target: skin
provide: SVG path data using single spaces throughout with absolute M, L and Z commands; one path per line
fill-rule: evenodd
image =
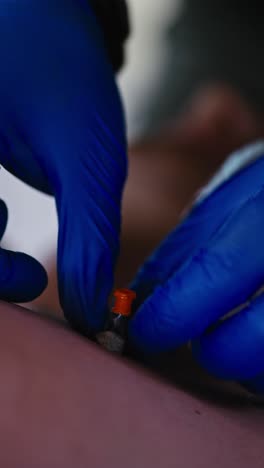
M 107 467 L 112 468 L 142 466 L 159 468 L 162 456 L 162 466 L 169 468 L 182 465 L 183 461 L 189 466 L 210 466 L 217 457 L 226 457 L 225 467 L 248 466 L 249 461 L 254 460 L 254 466 L 258 468 L 262 466 L 263 445 L 262 441 L 263 421 L 261 413 L 244 403 L 239 410 L 224 407 L 218 408 L 195 398 L 141 370 L 131 363 L 108 354 L 96 345 L 79 336 L 60 322 L 45 318 L 12 305 L 0 303 L 0 363 L 1 383 L 0 390 L 1 412 L 0 429 L 1 447 L 0 460 L 1 466 L 10 467 L 45 468 L 49 466 L 60 468 L 84 468 L 90 464 L 95 468 Z M 234 393 L 235 400 L 238 405 L 238 394 Z M 208 386 L 212 395 L 213 387 Z M 188 450 L 191 442 L 192 450 Z

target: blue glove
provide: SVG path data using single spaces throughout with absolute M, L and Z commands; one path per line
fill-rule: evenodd
M 41 265 L 33 258 L 23 253 L 9 251 L 0 248 L 0 300 L 4 300 L 10 302 L 22 302 L 31 301 L 41 293 L 46 286 L 47 282 L 47 276 L 45 271 Z M 0 199 L 0 240 L 1 240 L 5 230 L 7 222 L 7 209 L 5 203 Z
M 60 299 L 65 314 L 73 326 L 85 333 L 94 332 L 103 328 L 107 298 L 112 287 L 113 269 L 119 246 L 120 212 L 120 201 L 126 174 L 126 142 L 122 108 L 111 65 L 105 49 L 103 34 L 88 2 L 84 0 L 19 0 L 0 2 L 0 57 L 1 63 L 0 86 L 0 161 L 6 169 L 30 185 L 55 196 L 59 222 L 58 255 L 58 272 Z
M 264 282 L 264 251 L 263 244 L 264 222 L 264 156 L 239 172 L 223 184 L 206 199 L 194 207 L 188 217 L 169 236 L 142 268 L 132 286 L 138 293 L 137 313 L 131 323 L 129 332 L 131 342 L 146 355 L 172 350 L 192 339 L 194 356 L 202 366 L 212 374 L 220 378 L 240 381 L 255 391 L 264 393 L 264 296 L 253 297 Z M 223 317 L 234 309 L 243 305 L 242 310 L 230 317 Z

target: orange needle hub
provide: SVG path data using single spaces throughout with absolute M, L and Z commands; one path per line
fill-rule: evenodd
M 127 288 L 123 288 L 115 290 L 114 294 L 115 301 L 114 305 L 112 309 L 112 312 L 116 314 L 126 316 L 130 316 L 132 312 L 131 308 L 133 300 L 136 298 L 136 294 L 133 290 L 125 289 Z

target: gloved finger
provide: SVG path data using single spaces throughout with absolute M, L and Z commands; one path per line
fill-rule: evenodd
M 172 349 L 202 334 L 208 326 L 216 322 L 219 318 L 246 301 L 263 283 L 264 275 L 264 251 L 262 247 L 264 222 L 263 214 L 264 200 L 264 190 L 261 190 L 255 197 L 250 199 L 228 219 L 226 223 L 218 230 L 206 246 L 198 250 L 194 256 L 162 286 L 157 288 L 154 292 L 139 309 L 130 325 L 130 338 L 135 345 L 146 352 L 158 352 Z
M 39 296 L 45 288 L 47 284 L 47 275 L 40 263 L 33 258 L 23 253 L 16 252 L 12 252 L 8 250 L 0 249 L 0 299 L 11 302 L 25 302 L 30 301 Z
M 194 207 L 188 216 L 162 243 L 158 248 L 144 264 L 138 273 L 131 286 L 137 293 L 137 298 L 135 304 L 135 310 L 152 293 L 155 287 L 166 282 L 171 276 L 175 272 L 181 267 L 188 258 L 194 254 L 197 249 L 208 242 L 211 237 L 225 221 L 230 214 L 241 206 L 252 194 L 252 192 L 257 193 L 263 185 L 264 158 L 262 158 L 240 171 L 222 185 L 206 199 L 200 204 Z
M 193 343 L 193 352 L 195 357 L 202 366 L 211 373 L 216 376 L 225 379 L 230 379 L 249 383 L 252 378 L 252 386 L 254 379 L 264 373 L 264 296 L 261 295 L 251 301 L 252 302 L 235 315 L 225 320 L 216 327 L 213 331 L 206 333 L 200 338 Z
M 6 205 L 3 200 L 0 199 L 0 240 L 1 240 L 4 234 L 6 228 L 8 217 L 8 211 Z
M 58 255 L 58 274 L 60 297 L 65 316 L 75 328 L 84 333 L 95 333 L 104 327 L 107 311 L 107 301 L 113 285 L 114 266 L 119 249 L 119 241 L 121 214 L 121 200 L 126 174 L 126 144 L 123 129 L 123 116 L 115 87 L 108 93 L 107 89 L 103 91 L 95 106 L 100 110 L 100 98 L 104 99 L 104 106 L 101 116 L 96 110 L 92 114 L 85 109 L 91 109 L 91 102 L 84 98 L 84 105 L 78 107 L 71 117 L 69 131 L 65 130 L 65 117 L 61 116 L 61 127 L 53 146 L 58 148 L 57 143 L 63 143 L 63 153 L 67 162 L 60 170 L 64 172 L 59 190 L 55 189 L 55 193 L 59 222 Z M 111 115 L 114 111 L 114 122 Z M 77 156 L 72 159 L 72 153 Z
M 58 251 L 58 276 L 60 299 L 65 316 L 74 327 L 84 333 L 95 333 L 104 327 L 107 310 L 107 299 L 112 289 L 114 267 L 119 248 L 120 221 L 121 215 L 121 199 L 127 170 L 125 134 L 122 109 L 117 90 L 113 81 L 109 79 L 109 83 L 94 91 L 94 99 L 87 92 L 88 88 L 91 92 L 92 83 L 90 77 L 83 81 L 77 89 L 67 91 L 75 95 L 69 97 L 71 112 L 59 104 L 49 116 L 47 131 L 44 135 L 43 146 L 49 144 L 55 161 L 58 154 L 63 156 L 59 162 L 53 186 L 56 200 L 59 224 Z M 96 73 L 96 76 L 106 76 L 107 72 L 103 68 Z M 62 102 L 67 102 L 66 96 Z
M 83 333 L 95 332 L 103 328 L 107 312 L 107 300 L 112 288 L 114 267 L 119 247 L 120 206 L 110 206 L 115 203 L 113 199 L 107 197 L 107 192 L 100 192 L 99 182 L 95 180 L 90 183 L 88 178 L 89 187 L 82 186 L 71 196 L 66 194 L 57 202 L 59 222 L 58 257 L 58 273 L 60 300 L 66 317 L 74 328 Z M 85 180 L 85 170 L 81 175 Z M 103 210 L 108 207 L 107 213 Z

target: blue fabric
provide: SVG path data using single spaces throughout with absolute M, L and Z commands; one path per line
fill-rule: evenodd
M 264 390 L 264 296 L 252 297 L 264 282 L 264 252 L 263 243 L 264 221 L 264 158 L 261 158 L 226 182 L 204 201 L 193 209 L 187 218 L 169 236 L 141 269 L 132 285 L 138 293 L 137 311 L 130 325 L 130 341 L 142 352 L 155 358 L 155 353 L 171 350 L 192 339 L 194 356 L 202 366 L 217 377 L 245 382 L 248 388 Z M 239 313 L 228 318 L 224 315 L 247 302 Z
M 58 272 L 60 299 L 65 314 L 73 326 L 87 334 L 101 329 L 104 323 L 107 298 L 112 287 L 114 265 L 119 246 L 120 214 L 120 201 L 126 174 L 126 142 L 123 112 L 111 65 L 108 60 L 104 45 L 101 31 L 88 3 L 74 0 L 16 0 L 0 3 L 0 57 L 1 63 L 0 86 L 0 161 L 5 168 L 30 185 L 55 196 L 59 222 L 58 257 Z

